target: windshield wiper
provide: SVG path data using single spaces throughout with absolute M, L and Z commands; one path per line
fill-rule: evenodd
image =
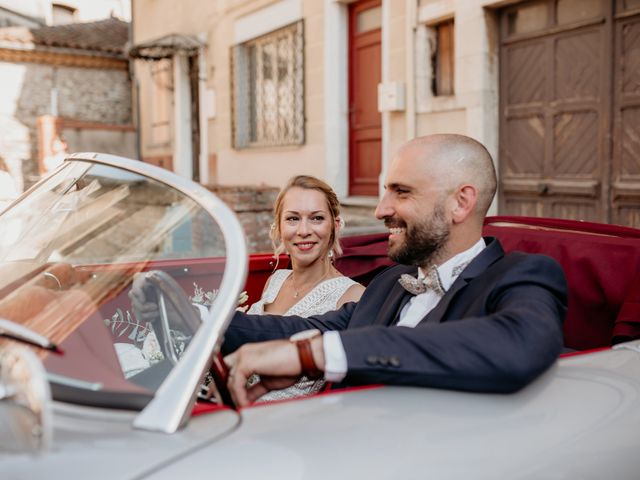
M 37 333 L 29 328 L 6 319 L 0 318 L 0 337 L 8 338 L 19 342 L 27 344 L 62 355 L 63 351 L 59 347 L 46 337 Z

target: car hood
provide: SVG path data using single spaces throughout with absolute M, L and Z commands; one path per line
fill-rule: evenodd
M 40 478 L 132 479 L 150 473 L 213 443 L 228 435 L 239 423 L 239 415 L 231 409 L 223 409 L 210 416 L 215 422 L 203 422 L 193 421 L 185 428 L 171 435 L 135 429 L 131 426 L 137 412 L 98 409 L 55 403 L 54 408 L 54 441 L 51 449 L 38 455 L 6 453 L 0 455 L 1 478 L 16 480 Z
M 3 478 L 19 479 L 51 476 L 52 471 L 67 475 L 72 464 L 74 478 L 115 479 L 150 478 L 154 479 L 267 478 L 291 479 L 350 478 L 527 479 L 596 478 L 636 479 L 640 462 L 636 453 L 640 410 L 636 407 L 640 392 L 640 353 L 631 350 L 609 351 L 564 359 L 524 390 L 511 395 L 477 394 L 404 387 L 383 387 L 325 394 L 310 398 L 249 407 L 239 413 L 223 410 L 192 417 L 186 428 L 170 435 L 132 429 L 132 413 L 56 405 L 53 450 L 37 457 L 18 455 L 0 455 Z
M 173 479 L 189 471 L 191 479 L 208 477 L 206 472 L 213 471 L 235 478 L 269 478 L 290 479 L 350 478 L 527 479 L 596 478 L 636 479 L 640 468 L 640 459 L 637 455 L 637 427 L 640 423 L 640 412 L 636 405 L 640 394 L 640 357 L 637 352 L 608 352 L 565 359 L 530 386 L 515 394 L 507 395 L 465 393 L 406 387 L 386 387 L 340 394 L 332 394 L 274 405 L 257 406 L 243 410 L 243 426 L 213 447 L 200 450 L 152 476 L 156 479 Z

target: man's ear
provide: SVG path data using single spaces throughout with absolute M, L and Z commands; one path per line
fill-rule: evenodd
M 455 225 L 463 222 L 475 211 L 478 193 L 476 188 L 472 185 L 468 184 L 464 184 L 459 186 L 453 195 L 453 200 L 454 202 L 452 210 L 452 220 Z

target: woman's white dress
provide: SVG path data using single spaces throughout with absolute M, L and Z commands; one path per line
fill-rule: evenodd
M 283 314 L 287 316 L 294 315 L 305 317 L 322 314 L 328 311 L 337 309 L 337 303 L 349 288 L 357 283 L 344 275 L 322 281 Z M 311 380 L 303 377 L 295 385 L 282 390 L 272 391 L 260 397 L 259 402 L 285 399 L 308 395 L 318 392 L 324 385 L 324 380 Z M 274 301 L 286 279 L 290 276 L 293 270 L 281 269 L 275 271 L 272 275 L 261 299 L 250 306 L 248 314 L 265 314 L 264 305 Z

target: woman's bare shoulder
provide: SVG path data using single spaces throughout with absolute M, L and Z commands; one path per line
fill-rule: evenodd
M 353 302 L 358 302 L 364 292 L 365 288 L 364 286 L 358 283 L 355 283 L 347 289 L 340 299 L 338 300 L 337 304 L 337 308 L 339 308 L 346 303 Z

